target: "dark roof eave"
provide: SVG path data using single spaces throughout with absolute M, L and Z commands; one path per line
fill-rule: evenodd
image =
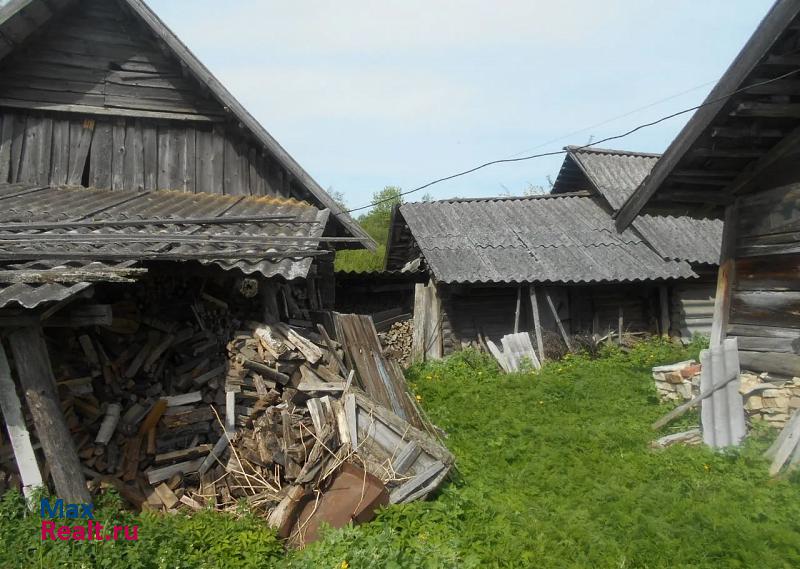
M 777 0 L 748 41 L 697 111 L 693 115 L 668 148 L 648 176 L 615 216 L 615 222 L 618 229 L 623 230 L 630 226 L 633 220 L 654 197 L 667 177 L 688 152 L 701 133 L 705 131 L 728 101 L 727 95 L 739 89 L 744 81 L 793 20 L 800 14 L 800 0 Z

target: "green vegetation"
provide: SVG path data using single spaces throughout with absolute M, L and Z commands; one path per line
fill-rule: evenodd
M 774 482 L 767 477 L 767 464 L 760 456 L 772 434 L 758 430 L 741 450 L 719 453 L 701 447 L 649 450 L 648 443 L 656 436 L 648 426 L 666 410 L 657 401 L 648 368 L 696 355 L 697 345 L 685 350 L 659 340 L 639 345 L 627 354 L 611 348 L 598 359 L 571 355 L 537 373 L 501 376 L 491 359 L 466 351 L 438 363 L 410 370 L 409 379 L 432 418 L 450 434 L 447 443 L 458 457 L 459 475 L 435 500 L 386 509 L 373 524 L 328 533 L 323 541 L 287 556 L 257 519 L 203 515 L 192 518 L 140 516 L 139 543 L 68 544 L 39 542 L 38 515 L 26 517 L 18 495 L 8 495 L 0 507 L 0 567 L 223 567 L 414 568 L 418 567 L 655 568 L 800 567 L 800 476 Z M 697 417 L 688 416 L 666 433 L 692 423 Z M 104 506 L 104 512 L 115 512 L 113 504 Z
M 381 191 L 374 193 L 371 202 L 372 208 L 368 213 L 358 216 L 357 221 L 361 226 L 377 243 L 376 251 L 361 250 L 343 251 L 337 252 L 335 264 L 336 270 L 359 272 L 375 271 L 384 269 L 384 262 L 393 206 L 403 204 L 402 190 L 394 186 L 387 186 Z

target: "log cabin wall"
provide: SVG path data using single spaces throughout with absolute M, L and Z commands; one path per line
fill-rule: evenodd
M 108 189 L 144 191 L 164 189 L 237 195 L 272 195 L 313 201 L 308 191 L 293 180 L 290 174 L 232 119 L 230 113 L 208 93 L 205 87 L 186 74 L 179 61 L 162 50 L 157 39 L 116 0 L 82 0 L 58 15 L 15 52 L 0 62 L 0 182 L 24 182 L 79 185 Z
M 625 332 L 658 332 L 658 286 L 643 284 L 612 284 L 577 286 L 540 286 L 539 291 L 539 310 L 543 331 L 559 336 L 558 326 L 545 296 L 545 292 L 550 295 L 559 317 L 568 334 L 591 334 L 597 315 L 597 332 L 602 336 L 618 328 L 619 308 L 622 308 Z M 498 343 L 504 335 L 513 333 L 517 299 L 517 285 L 484 287 L 467 285 L 439 285 L 438 289 L 442 304 L 442 324 L 444 352 L 448 354 L 465 346 L 476 343 L 479 334 Z M 519 331 L 534 332 L 534 327 L 528 285 L 522 285 Z
M 728 321 L 727 334 L 738 338 L 742 367 L 755 371 L 765 371 L 781 375 L 796 376 L 800 374 L 800 256 L 800 182 L 768 189 L 742 197 L 737 207 L 735 266 Z M 775 177 L 775 183 L 787 182 L 787 175 Z M 794 180 L 800 179 L 799 173 L 793 165 Z

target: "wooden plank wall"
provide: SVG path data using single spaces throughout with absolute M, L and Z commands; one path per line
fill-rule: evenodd
M 0 99 L 28 104 L 69 105 L 78 108 L 83 107 L 163 112 L 203 116 L 224 116 L 225 112 L 221 105 L 212 99 L 199 83 L 185 76 L 179 62 L 162 51 L 153 35 L 115 0 L 82 0 L 52 19 L 40 35 L 4 60 L 0 66 Z
M 756 371 L 765 371 L 785 375 L 800 375 L 800 183 L 772 189 L 744 197 L 740 207 L 737 228 L 735 275 L 727 334 L 738 338 L 742 367 Z
M 27 182 L 39 184 L 78 185 L 107 189 L 141 191 L 170 189 L 191 192 L 220 193 L 232 195 L 266 195 L 309 199 L 307 192 L 291 182 L 289 175 L 276 161 L 236 134 L 236 127 L 219 124 L 156 121 L 127 117 L 94 117 L 32 111 L 0 110 L 0 182 Z
M 657 332 L 657 287 L 643 284 L 619 284 L 615 285 L 604 285 L 544 287 L 551 297 L 558 311 L 560 319 L 568 334 L 588 334 L 592 332 L 593 318 L 597 313 L 600 334 L 605 335 L 609 330 L 616 330 L 618 323 L 619 307 L 623 308 L 625 331 L 630 332 Z M 486 338 L 498 342 L 504 335 L 513 333 L 517 294 L 517 286 L 488 287 L 468 286 L 440 286 L 440 295 L 442 299 L 444 348 L 446 354 L 458 349 L 463 345 L 475 342 L 479 332 Z M 533 331 L 530 302 L 525 285 L 521 305 L 520 331 Z M 551 310 L 541 297 L 540 312 L 543 329 L 558 335 L 558 329 Z
M 713 318 L 715 291 L 716 287 L 714 283 L 708 280 L 700 281 L 687 281 L 674 286 L 671 291 L 671 335 L 679 337 L 682 341 L 690 341 L 695 334 L 710 336 Z

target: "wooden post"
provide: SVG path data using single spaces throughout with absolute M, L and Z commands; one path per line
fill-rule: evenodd
M 519 331 L 520 320 L 521 310 L 521 303 L 522 287 L 520 284 L 517 288 L 516 305 L 514 324 L 514 334 L 517 334 Z
M 30 500 L 35 489 L 43 486 L 42 478 L 34 451 L 21 409 L 21 404 L 17 395 L 5 351 L 0 344 L 0 406 L 6 425 L 23 486 L 23 494 Z
M 85 479 L 76 449 L 60 405 L 46 344 L 40 327 L 26 327 L 11 333 L 9 337 L 16 367 L 43 451 L 54 482 L 57 495 L 70 503 L 89 503 L 91 499 L 86 487 Z
M 726 207 L 717 284 L 715 298 L 712 329 L 711 334 L 710 347 L 720 346 L 725 338 L 730 309 L 731 294 L 735 278 L 735 257 L 736 225 L 738 221 L 737 209 L 739 199 L 734 204 Z
M 564 327 L 559 316 L 556 308 L 548 291 L 545 289 L 544 291 L 545 297 L 548 303 L 556 323 L 568 349 L 571 351 L 572 349 L 571 343 Z
M 660 315 L 660 319 L 661 335 L 666 338 L 668 338 L 670 334 L 670 312 L 668 290 L 666 285 L 659 285 Z
M 623 310 L 622 306 L 618 306 L 618 337 L 617 341 L 618 345 L 622 345 L 623 334 L 624 328 L 623 314 Z
M 542 364 L 545 360 L 542 329 L 540 319 L 537 288 L 532 284 L 529 288 L 529 293 L 532 310 L 532 315 L 534 324 L 539 359 Z
M 425 289 L 426 284 L 420 283 L 416 283 L 415 288 L 412 339 L 412 361 L 417 362 L 422 362 L 425 358 L 425 325 L 427 310 L 427 302 L 428 296 Z

